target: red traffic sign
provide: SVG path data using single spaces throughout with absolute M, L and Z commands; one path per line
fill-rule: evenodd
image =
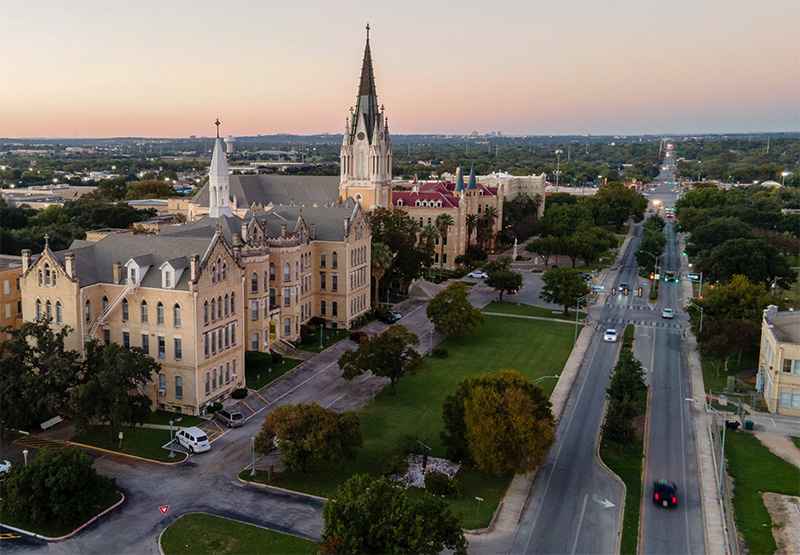
M 169 506 L 160 506 L 159 509 L 162 513 L 163 515 L 167 515 L 166 514 L 169 508 Z

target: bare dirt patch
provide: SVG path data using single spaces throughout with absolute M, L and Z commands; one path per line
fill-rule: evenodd
M 755 433 L 756 437 L 773 453 L 790 463 L 800 468 L 800 449 L 793 443 L 789 437 L 774 433 L 768 432 L 762 432 L 760 431 Z
M 787 555 L 800 553 L 800 498 L 778 494 L 766 491 L 763 495 L 764 503 L 769 512 L 773 524 L 772 531 L 777 547 L 774 555 Z
M 638 415 L 634 417 L 632 422 L 636 433 L 636 437 L 640 440 L 644 440 L 644 433 L 646 422 L 646 415 Z

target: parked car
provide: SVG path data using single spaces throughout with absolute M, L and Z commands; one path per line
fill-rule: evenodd
M 217 411 L 216 418 L 225 424 L 229 428 L 242 426 L 244 422 L 244 417 L 242 413 L 237 411 L 230 411 L 224 409 Z
M 378 320 L 387 324 L 392 324 L 396 323 L 398 319 L 390 312 L 382 312 L 377 315 Z
M 662 318 L 671 319 L 673 319 L 674 315 L 674 314 L 673 310 L 669 308 L 665 308 L 662 312 Z
M 211 445 L 205 432 L 197 427 L 187 427 L 178 431 L 177 436 L 180 445 L 182 445 L 194 453 L 198 453 L 207 451 L 211 449 Z
M 394 311 L 390 311 L 393 316 L 398 320 L 402 318 L 402 315 L 400 311 L 392 310 Z
M 467 277 L 475 279 L 484 279 L 488 278 L 488 274 L 485 272 L 481 270 L 476 270 L 472 272 L 470 272 L 467 276 Z
M 606 342 L 616 342 L 618 337 L 616 329 L 607 329 L 604 334 L 603 339 Z
M 665 507 L 675 507 L 677 504 L 677 487 L 674 482 L 662 479 L 658 481 L 654 482 L 654 489 L 653 500 L 655 504 L 659 504 Z
M 351 333 L 350 332 L 349 339 L 357 343 L 361 343 L 360 342 L 368 339 L 368 335 L 366 332 L 362 331 L 355 331 Z
M 0 460 L 0 477 L 5 477 L 8 472 L 9 472 L 12 465 L 10 461 L 6 460 L 2 460 L 1 462 Z

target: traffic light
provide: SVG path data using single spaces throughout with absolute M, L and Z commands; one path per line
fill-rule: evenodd
M 687 255 L 687 254 L 684 250 L 682 253 L 683 258 L 684 257 L 688 256 Z
M 612 287 L 612 295 L 616 295 L 616 287 Z
M 638 297 L 642 297 L 643 293 L 643 289 L 644 288 L 640 287 L 638 289 Z
M 652 273 L 651 272 L 650 277 L 649 279 L 653 280 L 655 277 L 654 273 Z

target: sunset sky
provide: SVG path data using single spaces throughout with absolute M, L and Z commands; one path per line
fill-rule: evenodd
M 265 1 L 231 0 L 0 0 L 0 49 L 0 137 L 179 137 L 212 135 L 217 116 L 225 135 L 340 133 L 356 95 L 367 22 L 371 28 L 371 43 L 379 102 L 385 105 L 392 134 L 498 132 L 509 134 L 608 134 L 800 131 L 800 3 L 796 0 L 643 1 L 370 0 Z

